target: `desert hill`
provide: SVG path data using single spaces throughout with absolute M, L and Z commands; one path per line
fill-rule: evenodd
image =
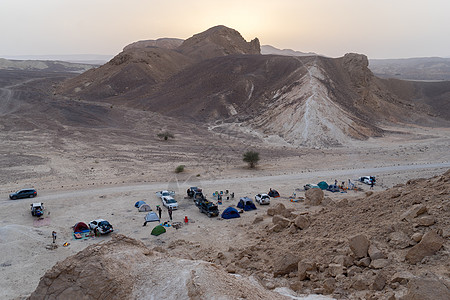
M 247 43 L 236 30 L 217 25 L 184 41 L 165 39 L 159 41 L 142 41 L 131 45 L 102 67 L 87 72 L 64 83 L 57 92 L 67 97 L 106 102 L 152 111 L 212 127 L 222 132 L 233 130 L 248 132 L 259 138 L 269 141 L 281 141 L 290 145 L 313 147 L 346 145 L 353 139 L 365 139 L 383 134 L 382 124 L 429 122 L 434 110 L 442 110 L 442 99 L 448 91 L 448 87 L 441 83 L 441 95 L 411 93 L 422 98 L 412 100 L 403 92 L 399 94 L 399 83 L 386 82 L 374 76 L 368 67 L 368 59 L 364 55 L 350 54 L 335 59 L 315 56 L 260 55 L 260 46 L 257 38 Z M 448 113 L 433 114 L 445 119 Z

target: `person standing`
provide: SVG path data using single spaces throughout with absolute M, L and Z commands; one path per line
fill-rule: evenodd
M 57 243 L 56 242 L 56 238 L 57 236 L 55 231 L 52 231 L 52 234 L 53 244 Z
M 370 185 L 370 189 L 372 189 L 373 191 L 374 183 L 373 178 L 372 180 L 371 178 Z
M 160 206 L 158 205 L 157 204 L 157 209 L 159 217 L 160 221 L 161 220 L 162 210 Z
M 168 212 L 170 220 L 171 222 L 172 220 L 172 213 L 173 211 L 171 206 L 168 207 Z

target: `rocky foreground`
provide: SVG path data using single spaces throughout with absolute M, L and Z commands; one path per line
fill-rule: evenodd
M 337 299 L 450 299 L 450 262 L 449 258 L 450 214 L 450 170 L 442 175 L 427 179 L 412 180 L 382 192 L 367 192 L 365 197 L 334 200 L 324 197 L 322 190 L 312 189 L 306 192 L 304 209 L 286 209 L 283 204 L 279 203 L 270 208 L 264 216 L 257 216 L 249 226 L 235 229 L 245 236 L 246 242 L 230 241 L 229 251 L 221 251 L 212 244 L 209 248 L 190 241 L 177 240 L 164 247 L 147 248 L 143 243 L 122 235 L 115 235 L 111 241 L 91 246 L 79 253 L 57 264 L 43 276 L 31 299 L 215 299 L 284 299 L 277 288 L 288 288 L 300 294 L 325 294 Z

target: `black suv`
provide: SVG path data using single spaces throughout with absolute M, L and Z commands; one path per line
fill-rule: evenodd
M 37 191 L 34 189 L 23 189 L 9 195 L 9 198 L 13 200 L 17 199 L 26 198 L 32 198 L 37 196 Z

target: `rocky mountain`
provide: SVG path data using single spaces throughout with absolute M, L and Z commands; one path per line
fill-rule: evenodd
M 314 56 L 261 55 L 258 38 L 247 43 L 236 30 L 221 26 L 217 26 L 184 40 L 178 47 L 170 49 L 162 42 L 149 41 L 137 43 L 123 51 L 102 67 L 87 72 L 63 84 L 58 91 L 64 96 L 89 100 L 102 101 L 149 110 L 205 125 L 214 130 L 226 133 L 239 131 L 248 133 L 268 142 L 285 143 L 295 146 L 318 147 L 338 146 L 350 143 L 352 139 L 365 139 L 384 134 L 380 125 L 393 122 L 427 122 L 433 111 L 442 110 L 436 99 L 444 99 L 449 90 L 449 86 L 441 85 L 439 94 L 421 94 L 405 87 L 399 88 L 402 83 L 385 81 L 373 75 L 368 66 L 367 56 L 356 54 L 349 54 L 337 59 Z M 413 101 L 410 95 L 421 96 Z M 444 112 L 440 117 L 447 118 L 448 113 Z

